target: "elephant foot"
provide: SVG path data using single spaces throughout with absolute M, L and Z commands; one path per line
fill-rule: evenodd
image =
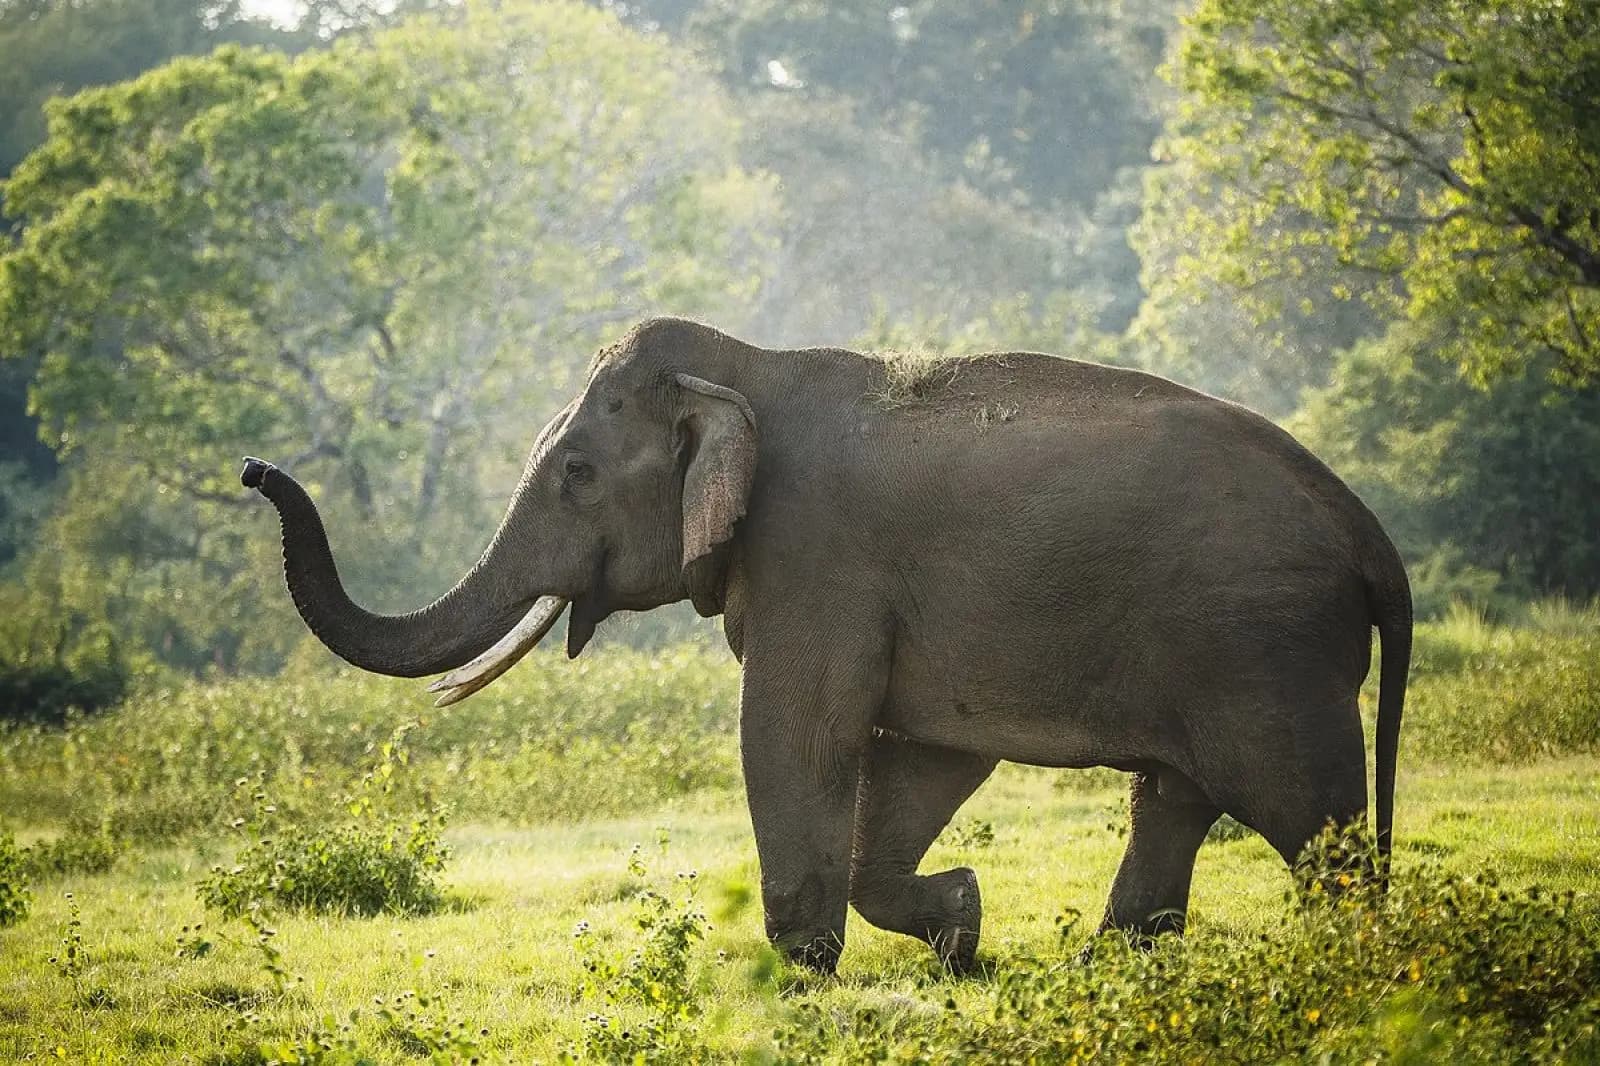
M 1078 963 L 1086 963 L 1092 960 L 1097 945 L 1110 935 L 1118 936 L 1131 947 L 1139 951 L 1153 951 L 1160 939 L 1169 936 L 1183 937 L 1186 927 L 1186 912 L 1175 908 L 1169 908 L 1154 912 L 1137 921 L 1119 922 L 1108 916 L 1077 955 Z
M 860 877 L 854 887 L 852 901 L 860 915 L 878 928 L 914 937 L 931 945 L 942 964 L 958 975 L 970 972 L 975 964 L 983 909 L 976 872 L 965 866 L 932 875 L 902 875 L 885 878 Z
M 776 945 L 791 962 L 805 967 L 823 976 L 832 976 L 836 971 L 843 946 L 838 934 L 831 932 L 806 938 L 783 937 L 776 941 Z
M 969 868 L 959 868 L 931 877 L 930 881 L 948 880 L 955 883 L 948 886 L 941 886 L 956 916 L 954 922 L 933 932 L 929 940 L 941 962 L 955 975 L 964 975 L 974 970 L 981 929 L 982 913 L 981 895 L 975 871 Z

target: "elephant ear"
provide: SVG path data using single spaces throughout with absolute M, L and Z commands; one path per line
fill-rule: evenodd
M 757 461 L 757 430 L 754 415 L 746 399 L 736 391 L 681 372 L 674 378 L 683 391 L 682 427 L 686 432 L 690 456 L 685 473 L 682 496 L 682 563 L 685 580 L 697 610 L 706 616 L 721 611 L 714 549 L 731 538 L 735 524 L 745 513 Z

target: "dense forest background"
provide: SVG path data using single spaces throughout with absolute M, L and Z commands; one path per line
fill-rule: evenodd
M 291 467 L 322 500 L 350 586 L 372 607 L 408 609 L 451 584 L 493 528 L 531 439 L 598 346 L 647 313 L 701 316 L 757 343 L 970 350 L 1024 348 L 1145 367 L 1252 406 L 1287 425 L 1373 505 L 1404 549 L 1424 617 L 1459 599 L 1494 613 L 1541 595 L 1591 599 L 1600 585 L 1600 10 L 1559 0 L 1255 2 L 1228 0 L 679 0 L 375 6 L 331 0 L 271 22 L 235 4 L 176 0 L 0 0 L 0 461 L 0 666 L 8 703 L 109 699 L 140 672 L 267 672 L 312 655 L 282 589 L 274 518 L 236 485 L 238 456 L 258 452 Z M 614 639 L 657 642 L 692 631 L 682 613 L 617 624 Z

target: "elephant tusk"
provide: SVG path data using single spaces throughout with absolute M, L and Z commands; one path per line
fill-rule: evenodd
M 558 619 L 570 601 L 558 596 L 541 596 L 521 619 L 493 646 L 478 657 L 438 679 L 428 686 L 428 691 L 441 693 L 434 706 L 443 707 L 460 701 L 485 687 L 508 670 L 539 643 Z

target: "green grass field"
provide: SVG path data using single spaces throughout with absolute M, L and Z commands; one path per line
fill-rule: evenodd
M 982 974 L 949 979 L 923 945 L 851 921 L 839 976 L 823 980 L 777 963 L 762 941 L 754 847 L 733 768 L 732 671 L 717 654 L 685 649 L 661 658 L 611 651 L 584 665 L 538 660 L 507 681 L 507 690 L 412 728 L 384 758 L 384 739 L 421 702 L 403 683 L 312 679 L 149 694 L 102 718 L 60 731 L 16 727 L 0 734 L 0 811 L 19 845 L 66 842 L 27 853 L 32 912 L 0 933 L 0 1059 L 138 1062 L 696 1060 L 1252 1060 L 1326 1054 L 1333 1061 L 1600 1061 L 1600 697 L 1600 657 L 1593 625 L 1570 618 L 1512 632 L 1461 619 L 1422 630 L 1398 804 L 1396 892 L 1380 905 L 1357 893 L 1329 906 L 1292 895 L 1290 874 L 1258 837 L 1237 827 L 1201 849 L 1187 939 L 1144 954 L 1107 940 L 1088 964 L 1076 959 L 1098 916 L 1123 844 L 1124 790 L 1118 775 L 1005 767 L 964 809 L 923 867 L 975 866 L 986 898 Z M 434 801 L 452 808 L 441 906 L 367 917 L 267 906 L 233 920 L 203 906 L 196 885 L 250 840 L 307 824 L 402 825 Z M 350 798 L 377 797 L 355 816 Z

